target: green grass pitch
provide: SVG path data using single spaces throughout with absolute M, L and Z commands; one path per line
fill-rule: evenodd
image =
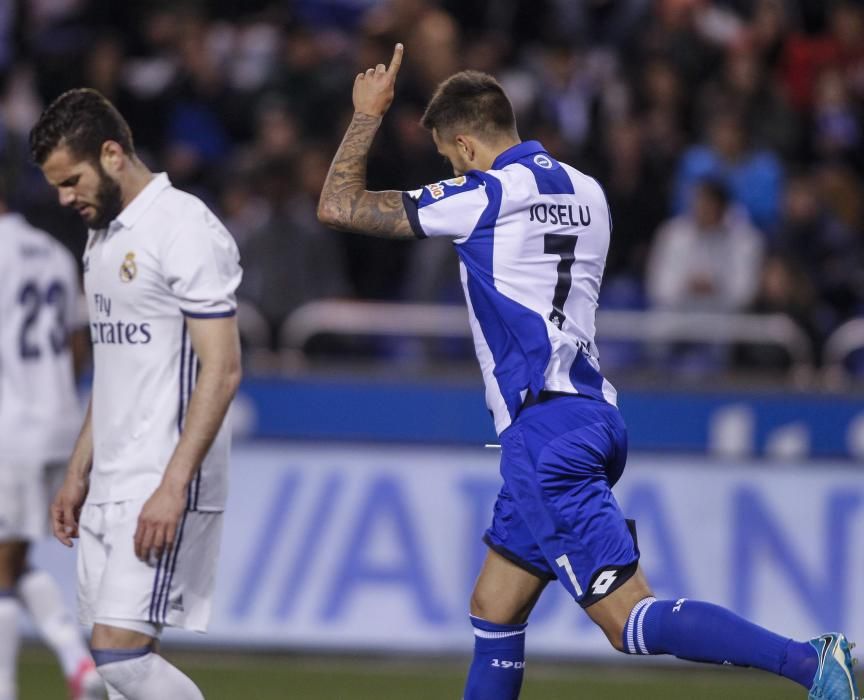
M 179 666 L 199 684 L 208 700 L 457 700 L 461 697 L 464 663 L 457 660 L 388 659 L 377 657 L 341 657 L 212 652 L 169 652 L 165 656 Z M 644 664 L 601 665 L 596 667 L 559 661 L 529 664 L 521 700 L 790 700 L 806 698 L 806 692 L 790 683 L 751 670 L 733 669 L 696 669 L 684 665 L 652 667 Z M 66 700 L 65 688 L 53 657 L 41 648 L 30 647 L 21 652 L 19 670 L 19 700 Z

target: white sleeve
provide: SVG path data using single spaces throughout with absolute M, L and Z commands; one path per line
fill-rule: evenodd
M 457 239 L 464 239 L 471 235 L 483 213 L 489 205 L 485 184 L 481 178 L 470 173 L 466 176 L 462 176 L 431 184 L 414 191 L 403 192 L 403 203 L 413 231 L 418 238 L 435 237 L 445 237 Z
M 195 318 L 226 317 L 236 314 L 236 291 L 242 276 L 237 246 L 231 235 L 212 213 L 205 209 L 203 213 L 188 218 L 193 222 L 189 226 L 186 221 L 174 230 L 164 250 L 162 262 L 168 285 L 178 300 L 180 308 L 184 315 Z

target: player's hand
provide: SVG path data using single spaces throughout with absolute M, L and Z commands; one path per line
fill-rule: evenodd
M 68 472 L 62 486 L 55 497 L 50 509 L 51 522 L 53 533 L 58 540 L 67 547 L 73 547 L 72 540 L 78 537 L 78 523 L 81 509 L 86 498 L 89 488 L 87 480 Z
M 375 117 L 380 117 L 384 115 L 392 102 L 394 97 L 396 77 L 402 61 L 404 46 L 400 43 L 395 46 L 393 55 L 389 68 L 380 63 L 375 67 L 357 75 L 353 89 L 353 100 L 355 112 L 369 115 Z
M 145 503 L 139 515 L 134 541 L 135 554 L 142 561 L 155 561 L 174 544 L 180 521 L 187 504 L 185 489 L 180 491 L 161 485 Z

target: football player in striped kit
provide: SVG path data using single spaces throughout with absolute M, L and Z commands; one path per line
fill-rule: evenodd
M 197 699 L 203 697 L 196 684 L 155 652 L 155 645 L 165 625 L 204 632 L 209 619 L 226 493 L 230 429 L 225 417 L 241 376 L 235 293 L 241 278 L 238 251 L 230 234 L 199 199 L 173 187 L 166 174 L 152 174 L 136 155 L 129 126 L 109 101 L 92 89 L 75 89 L 61 95 L 46 109 L 31 133 L 31 151 L 49 183 L 57 189 L 61 205 L 75 208 L 90 228 L 82 262 L 94 357 L 94 381 L 90 406 L 68 466 L 65 481 L 52 507 L 54 534 L 68 547 L 78 537 L 79 613 L 82 623 L 93 626 L 91 645 L 97 668 L 109 687 L 109 696 L 131 700 Z
M 810 690 L 810 698 L 853 700 L 857 695 L 848 643 L 840 632 L 800 642 L 767 631 L 718 606 L 689 599 L 656 600 L 642 572 L 633 524 L 625 520 L 611 490 L 623 473 L 627 454 L 626 428 L 616 406 L 616 391 L 602 375 L 594 339 L 596 306 L 612 229 L 611 217 L 602 188 L 593 178 L 556 159 L 537 141 L 520 141 L 510 101 L 493 76 L 468 70 L 454 75 L 438 86 L 421 120 L 456 176 L 411 192 L 366 190 L 366 155 L 392 99 L 404 48 L 396 45 L 390 67 L 380 64 L 356 76 L 353 89 L 354 115 L 332 163 L 319 201 L 319 219 L 335 228 L 396 239 L 443 237 L 451 239 L 458 256 L 476 351 L 486 385 L 486 400 L 500 437 L 502 486 L 485 540 L 489 550 L 471 598 L 471 620 L 475 636 L 475 654 L 466 685 L 464 700 L 513 700 L 519 695 L 524 669 L 524 639 L 529 614 L 548 582 L 556 578 L 605 634 L 615 649 L 630 654 L 671 654 L 687 660 L 757 667 L 786 677 Z

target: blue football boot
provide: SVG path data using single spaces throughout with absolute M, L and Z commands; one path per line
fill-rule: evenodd
M 854 674 L 851 650 L 855 645 L 850 645 L 842 633 L 828 633 L 810 640 L 810 644 L 817 652 L 819 659 L 818 668 L 808 696 L 809 700 L 860 700 Z

